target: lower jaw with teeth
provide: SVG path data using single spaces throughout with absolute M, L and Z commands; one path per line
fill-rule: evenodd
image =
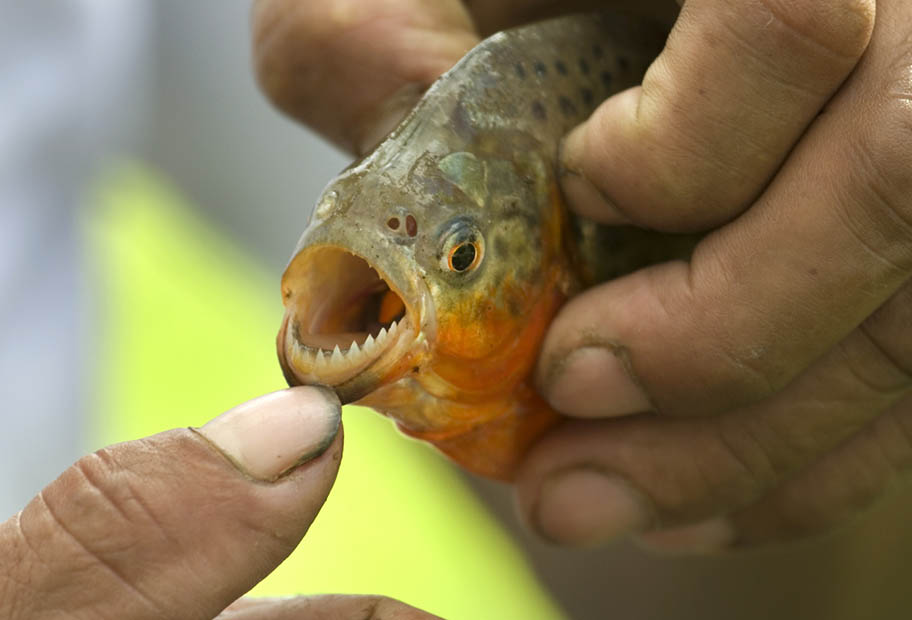
M 286 348 L 291 364 L 299 378 L 306 383 L 317 383 L 334 386 L 349 380 L 376 361 L 410 330 L 408 315 L 397 321 L 393 321 L 388 327 L 382 328 L 376 336 L 369 334 L 351 334 L 352 338 L 351 343 L 343 349 L 338 343 L 331 349 L 301 343 L 293 334 L 294 330 L 289 327 L 286 331 Z

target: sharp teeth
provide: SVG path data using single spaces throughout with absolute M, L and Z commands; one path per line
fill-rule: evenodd
M 286 328 L 286 335 L 285 333 L 286 338 L 285 342 L 286 346 L 286 350 L 292 348 L 292 346 L 297 344 L 297 340 L 293 337 L 293 330 L 290 324 Z
M 398 326 L 396 321 L 394 320 L 391 324 L 389 328 L 389 333 L 392 334 L 396 330 Z
M 349 359 L 360 356 L 361 351 L 356 341 L 352 341 L 352 343 L 346 355 Z
M 318 367 L 322 365 L 326 362 L 326 358 L 325 353 L 322 349 L 316 351 L 315 356 L 315 367 Z
M 387 331 L 386 328 L 381 328 L 380 332 L 379 332 L 377 337 L 376 340 L 378 343 L 383 341 L 387 335 Z
M 337 343 L 331 357 L 331 363 L 337 363 L 342 361 L 343 357 L 339 347 Z
M 374 348 L 375 344 L 374 339 L 372 335 L 368 334 L 363 346 L 364 350 L 369 352 Z

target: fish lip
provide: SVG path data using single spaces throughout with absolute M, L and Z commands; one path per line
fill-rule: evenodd
M 392 323 L 395 327 L 388 330 L 384 327 L 372 343 L 359 346 L 360 354 L 350 346 L 344 349 L 337 345 L 338 352 L 307 344 L 308 338 L 301 338 L 296 328 L 294 307 L 286 298 L 286 312 L 277 339 L 278 356 L 284 373 L 290 385 L 303 384 L 319 384 L 328 386 L 336 391 L 343 403 L 354 402 L 383 384 L 394 381 L 414 367 L 417 362 L 414 354 L 422 349 L 422 344 L 427 342 L 426 329 L 430 327 L 426 319 L 430 296 L 422 279 L 410 276 L 403 286 L 360 253 L 336 244 L 321 244 L 307 247 L 302 251 L 327 250 L 342 252 L 365 263 L 401 301 L 405 309 L 401 317 Z

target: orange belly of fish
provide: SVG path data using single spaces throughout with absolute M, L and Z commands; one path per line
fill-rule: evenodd
M 532 387 L 532 375 L 542 339 L 550 321 L 565 299 L 553 283 L 561 274 L 556 268 L 546 278 L 545 293 L 539 295 L 539 301 L 520 321 L 514 316 L 487 316 L 474 327 L 482 325 L 492 333 L 511 333 L 508 343 L 494 347 L 497 352 L 475 359 L 439 353 L 430 365 L 436 376 L 444 380 L 444 387 L 435 394 L 442 398 L 426 405 L 423 418 L 427 425 L 420 427 L 404 416 L 393 415 L 404 433 L 431 443 L 463 468 L 480 475 L 506 481 L 512 480 L 523 458 L 535 441 L 561 418 Z M 456 342 L 471 340 L 473 336 L 452 328 L 448 333 L 438 333 L 442 340 Z M 522 331 L 514 332 L 497 323 L 522 324 Z M 416 401 L 413 406 L 422 407 L 422 402 Z M 396 409 L 407 412 L 408 406 Z M 433 407 L 433 416 L 426 415 Z
M 531 447 L 546 431 L 559 422 L 560 418 L 532 388 L 524 383 L 516 392 L 508 410 L 504 415 L 459 433 L 445 432 L 415 432 L 400 424 L 399 428 L 405 434 L 430 443 L 463 468 L 478 475 L 508 482 L 514 480 L 520 463 Z

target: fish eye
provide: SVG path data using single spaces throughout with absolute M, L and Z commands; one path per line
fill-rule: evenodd
M 472 224 L 460 218 L 449 225 L 442 237 L 442 247 L 438 255 L 441 269 L 448 272 L 463 274 L 473 271 L 478 268 L 484 257 L 484 245 L 483 238 L 479 230 Z
M 455 246 L 450 250 L 447 261 L 449 270 L 457 272 L 464 272 L 476 266 L 477 260 L 480 256 L 480 252 L 475 241 L 465 241 Z

